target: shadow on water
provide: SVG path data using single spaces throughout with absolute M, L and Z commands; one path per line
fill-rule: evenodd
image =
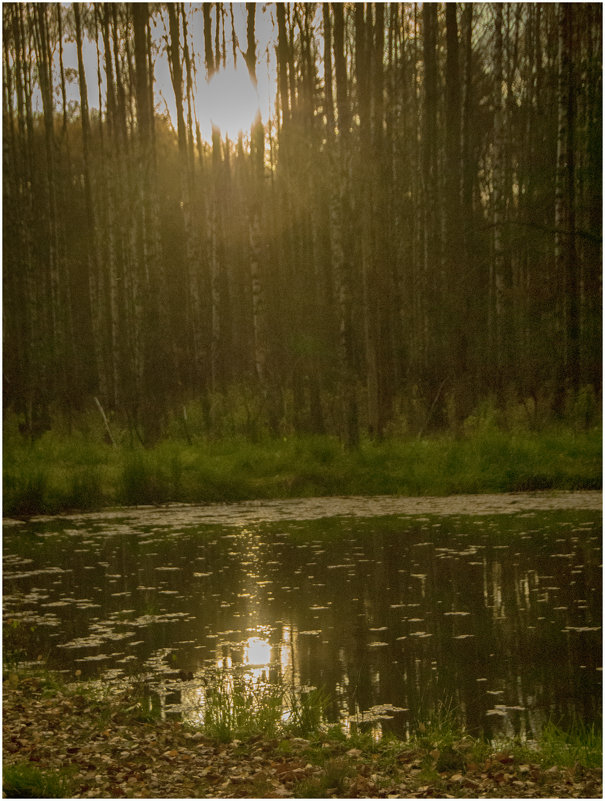
M 169 515 L 141 509 L 135 516 L 117 512 L 30 522 L 4 528 L 4 609 L 5 633 L 16 627 L 35 632 L 24 649 L 29 660 L 42 655 L 68 677 L 99 678 L 106 685 L 136 679 L 163 714 L 180 714 L 193 720 L 203 717 L 209 688 L 218 675 L 248 687 L 320 687 L 331 699 L 326 716 L 347 731 L 359 727 L 404 734 L 442 709 L 450 707 L 473 734 L 535 736 L 548 718 L 562 725 L 579 717 L 588 724 L 599 718 L 601 693 L 601 516 L 595 509 L 527 510 L 506 514 L 390 515 L 387 500 L 373 517 L 335 516 L 307 520 L 231 521 L 231 525 L 200 522 L 199 509 L 180 507 Z

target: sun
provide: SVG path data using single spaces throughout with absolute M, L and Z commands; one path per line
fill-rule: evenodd
M 202 113 L 210 118 L 212 125 L 217 127 L 223 136 L 233 140 L 237 138 L 240 132 L 245 132 L 249 130 L 259 111 L 259 99 L 257 91 L 250 78 L 248 71 L 244 66 L 234 68 L 230 66 L 218 72 L 212 77 L 208 85 Z

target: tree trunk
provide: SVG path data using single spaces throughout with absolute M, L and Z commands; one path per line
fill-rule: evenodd
M 573 11 L 570 3 L 558 3 L 558 121 L 555 211 L 555 263 L 561 286 L 563 331 L 562 370 L 565 383 L 569 389 L 577 391 L 579 384 L 578 313 L 578 291 L 575 234 L 575 176 L 574 143 L 575 108 L 574 97 L 574 76 L 572 52 L 573 44 Z

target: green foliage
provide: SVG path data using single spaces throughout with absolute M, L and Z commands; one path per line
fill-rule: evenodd
M 239 677 L 223 671 L 217 675 L 206 690 L 203 705 L 203 727 L 206 735 L 221 742 L 228 742 L 234 739 L 249 737 L 257 734 L 274 735 L 278 730 L 282 715 L 283 694 L 278 687 L 260 682 L 256 683 L 244 676 Z
M 462 739 L 464 732 L 458 714 L 452 703 L 441 702 L 426 722 L 419 724 L 413 739 L 420 749 L 428 752 L 437 749 L 450 749 Z
M 302 781 L 297 785 L 295 797 L 302 798 L 322 798 L 345 795 L 347 786 L 346 780 L 354 775 L 354 766 L 344 758 L 331 758 L 325 762 L 320 776 Z
M 602 765 L 602 731 L 596 729 L 594 724 L 588 726 L 582 720 L 578 720 L 567 730 L 563 730 L 551 721 L 544 726 L 541 732 L 539 740 L 539 750 L 541 762 L 545 766 L 553 765 L 571 767 L 578 765 L 588 768 L 598 767 Z
M 67 798 L 72 796 L 72 790 L 73 782 L 68 771 L 41 770 L 28 762 L 22 762 L 12 765 L 8 765 L 3 768 L 3 796 L 9 798 Z
M 512 428 L 492 404 L 486 403 L 471 416 L 457 434 L 437 434 L 419 439 L 410 436 L 394 437 L 379 442 L 365 439 L 356 450 L 346 451 L 336 437 L 314 435 L 250 439 L 240 436 L 209 440 L 194 436 L 189 444 L 181 437 L 161 441 L 151 448 L 119 446 L 114 448 L 79 431 L 70 434 L 49 431 L 33 444 L 13 431 L 4 444 L 4 514 L 17 516 L 96 508 L 103 505 L 178 502 L 223 502 L 240 500 L 354 494 L 445 495 L 455 493 L 497 492 L 548 489 L 599 489 L 602 484 L 602 443 L 600 427 L 558 423 L 536 430 L 518 418 Z M 584 415 L 590 393 L 586 392 L 576 402 Z
M 329 701 L 325 693 L 319 690 L 301 691 L 278 683 L 272 684 L 255 680 L 249 676 L 222 671 L 216 674 L 208 683 L 200 710 L 203 729 L 207 736 L 223 742 L 260 735 L 273 737 L 283 733 L 306 735 L 317 733 L 322 723 L 325 709 Z
M 304 736 L 315 733 L 319 730 L 325 715 L 325 711 L 331 701 L 328 695 L 323 689 L 314 688 L 309 690 L 291 691 L 287 694 L 286 699 L 288 710 L 286 721 L 287 728 L 294 733 Z

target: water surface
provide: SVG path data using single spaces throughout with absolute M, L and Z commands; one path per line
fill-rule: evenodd
M 105 513 L 4 522 L 4 620 L 27 623 L 29 659 L 41 656 L 69 677 L 98 678 L 108 685 L 132 677 L 145 682 L 166 715 L 203 716 L 204 689 L 218 671 L 248 675 L 251 680 L 323 688 L 333 700 L 327 716 L 346 730 L 359 726 L 405 733 L 442 707 L 454 708 L 474 733 L 536 735 L 547 718 L 567 726 L 576 716 L 589 723 L 600 717 L 601 681 L 601 493 L 541 493 L 430 499 L 340 498 L 198 507 L 184 506 L 115 510 Z

